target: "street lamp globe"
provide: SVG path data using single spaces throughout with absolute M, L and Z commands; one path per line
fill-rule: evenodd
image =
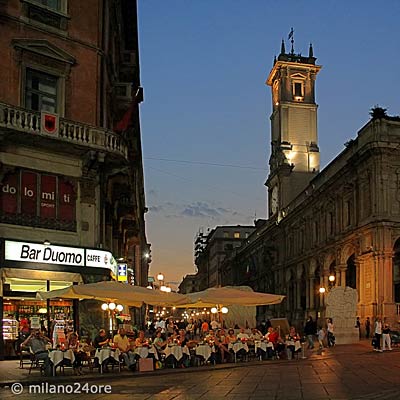
M 212 307 L 211 309 L 211 313 L 216 314 L 218 311 L 216 307 Z
M 328 279 L 332 284 L 335 280 L 335 276 L 331 274 Z
M 320 287 L 319 290 L 320 293 L 322 294 L 326 292 L 326 289 L 324 287 Z
M 116 307 L 116 304 L 112 302 L 111 303 L 110 302 L 108 306 L 109 308 L 109 309 L 113 311 Z
M 166 292 L 167 291 L 167 287 L 164 285 L 163 284 L 160 288 L 160 290 Z
M 121 312 L 123 309 L 123 305 L 119 304 L 116 306 L 116 307 L 119 312 Z
M 171 287 L 167 286 L 165 289 L 166 292 L 169 293 L 172 291 Z
M 108 308 L 108 304 L 107 303 L 103 303 L 101 306 L 102 310 L 106 311 Z
M 227 307 L 222 307 L 221 310 L 222 313 L 225 314 L 229 312 L 227 311 L 229 311 Z

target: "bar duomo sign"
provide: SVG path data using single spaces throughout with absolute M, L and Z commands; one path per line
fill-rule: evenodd
M 56 264 L 69 265 L 79 267 L 90 267 L 107 268 L 111 270 L 114 275 L 117 275 L 117 264 L 114 258 L 110 252 L 102 250 L 67 247 L 24 242 L 11 241 L 5 240 L 5 260 L 37 263 Z

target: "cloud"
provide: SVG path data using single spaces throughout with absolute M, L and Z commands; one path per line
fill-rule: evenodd
M 214 207 L 204 202 L 196 202 L 185 206 L 184 210 L 180 212 L 182 216 L 193 217 L 201 217 L 212 218 L 212 219 L 221 217 L 229 211 L 220 207 Z
M 240 212 L 209 203 L 208 202 L 196 201 L 184 204 L 179 204 L 168 201 L 161 204 L 149 206 L 149 210 L 154 213 L 158 213 L 163 214 L 164 217 L 170 219 L 174 218 L 178 219 L 183 218 L 200 218 L 214 221 L 217 223 L 229 223 L 233 219 L 242 218 L 243 216 Z
M 150 212 L 158 213 L 163 211 L 164 209 L 164 207 L 160 205 L 159 206 L 155 205 L 156 206 L 150 206 L 149 209 Z

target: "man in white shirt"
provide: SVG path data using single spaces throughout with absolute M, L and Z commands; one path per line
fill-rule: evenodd
M 121 354 L 124 359 L 125 363 L 129 369 L 134 370 L 135 370 L 136 359 L 134 354 L 130 349 L 130 343 L 128 338 L 124 329 L 120 328 L 118 334 L 114 336 L 113 341 L 118 348 L 121 352 L 123 354 Z
M 239 340 L 244 339 L 248 339 L 250 338 L 248 334 L 246 333 L 245 332 L 245 328 L 241 328 L 240 331 L 240 332 L 237 336 L 237 337 Z

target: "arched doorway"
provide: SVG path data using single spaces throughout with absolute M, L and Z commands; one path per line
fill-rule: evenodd
M 349 288 L 357 289 L 357 270 L 355 262 L 355 256 L 354 254 L 349 257 L 347 261 L 346 278 L 346 286 L 351 287 Z
M 396 303 L 400 303 L 400 237 L 396 242 L 394 247 L 393 268 L 393 284 L 394 302 Z

